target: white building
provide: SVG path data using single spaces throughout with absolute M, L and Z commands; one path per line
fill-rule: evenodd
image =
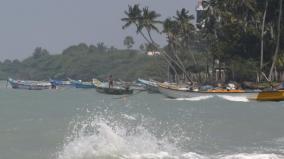
M 149 56 L 159 56 L 161 53 L 157 51 L 148 51 L 146 54 Z

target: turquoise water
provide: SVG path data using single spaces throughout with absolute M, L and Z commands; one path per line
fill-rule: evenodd
M 168 100 L 161 95 L 142 93 L 130 97 L 112 96 L 98 94 L 95 90 L 67 89 L 35 91 L 23 90 L 15 90 L 1 86 L 0 91 L 0 159 L 106 159 L 110 158 L 125 159 L 153 159 L 157 158 L 190 159 L 273 159 L 284 158 L 284 102 L 250 102 L 240 98 L 222 97 L 206 97 L 191 99 Z

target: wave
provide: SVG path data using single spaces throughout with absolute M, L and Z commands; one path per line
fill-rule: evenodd
M 133 158 L 142 159 L 165 158 L 172 158 L 169 152 L 173 152 L 177 151 L 174 145 L 169 143 L 166 139 L 159 139 L 146 130 L 143 126 L 138 126 L 134 128 L 129 128 L 118 122 L 114 122 L 110 120 L 106 120 L 102 118 L 96 118 L 95 116 L 94 120 L 88 119 L 84 121 L 76 123 L 72 128 L 72 132 L 69 137 L 67 137 L 62 149 L 58 154 L 58 159 L 98 159 L 103 158 L 122 159 Z M 122 117 L 126 117 L 125 113 Z
M 188 98 L 178 98 L 174 100 L 183 101 L 199 101 L 209 99 L 213 97 L 212 95 L 207 95 L 209 96 L 203 96 Z
M 283 159 L 284 156 L 276 154 L 250 153 L 223 154 L 220 152 L 216 152 L 216 154 L 209 154 L 197 152 L 188 152 L 179 147 L 178 144 L 171 140 L 170 135 L 161 135 L 159 137 L 149 130 L 149 126 L 143 125 L 146 121 L 142 121 L 142 124 L 136 124 L 140 119 L 140 117 L 136 115 L 135 117 L 127 114 L 119 114 L 119 119 L 112 114 L 105 115 L 91 114 L 87 119 L 77 119 L 70 123 L 70 134 L 67 135 L 64 144 L 56 155 L 55 159 Z M 175 139 L 180 143 L 181 139 Z
M 249 100 L 245 97 L 239 96 L 235 96 L 223 95 L 219 95 L 217 96 L 226 100 L 240 102 L 249 102 Z
M 230 155 L 226 156 L 220 158 L 222 159 L 283 159 L 284 157 L 284 156 L 273 154 L 256 154 L 258 153 L 250 154 L 243 153 L 239 154 Z

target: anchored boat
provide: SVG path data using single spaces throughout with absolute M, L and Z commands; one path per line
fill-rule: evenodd
M 59 80 L 50 79 L 49 81 L 51 84 L 53 88 L 60 87 L 71 87 L 72 85 L 73 84 L 69 81 L 65 81 Z
M 80 80 L 74 80 L 69 78 L 70 83 L 71 81 L 71 85 L 72 85 L 76 88 L 85 88 L 86 89 L 91 88 L 95 88 L 96 87 L 94 83 L 92 82 L 84 82 Z
M 100 93 L 115 95 L 134 94 L 133 93 L 133 89 L 131 89 L 127 86 L 123 87 L 124 86 L 116 86 L 110 87 L 109 88 L 108 83 L 101 82 L 98 80 L 97 79 L 93 79 L 93 83 L 95 83 L 96 87 L 96 91 Z
M 11 86 L 12 88 L 17 89 L 22 89 L 33 90 L 37 90 L 50 89 L 51 88 L 51 84 L 50 82 L 40 81 L 35 81 L 15 80 L 11 78 L 10 79 L 9 77 L 8 82 Z
M 143 85 L 146 90 L 150 93 L 159 93 L 159 88 L 157 87 L 159 87 L 157 83 L 155 82 L 142 79 L 139 78 L 137 81 Z
M 133 90 L 132 89 L 117 87 L 111 87 L 113 88 L 105 87 L 96 87 L 96 91 L 100 93 L 115 95 L 120 95 L 129 94 L 133 94 Z
M 182 98 L 190 98 L 204 96 L 225 96 L 223 95 L 230 96 L 241 97 L 245 98 L 249 100 L 266 101 L 280 101 L 284 100 L 284 90 L 252 90 L 232 89 L 210 89 L 205 91 L 195 90 L 191 90 L 190 88 L 186 87 L 180 87 L 176 85 L 166 84 L 160 83 L 159 86 L 159 91 L 164 95 L 169 98 L 175 98 L 173 99 Z

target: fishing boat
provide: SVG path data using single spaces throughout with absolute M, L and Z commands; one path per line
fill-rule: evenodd
M 76 88 L 82 88 L 86 89 L 90 88 L 94 88 L 97 86 L 92 82 L 84 82 L 80 80 L 74 80 L 69 78 L 69 82 L 70 81 L 72 86 L 74 86 Z
M 198 96 L 199 95 L 194 96 L 194 94 L 191 95 L 189 92 L 190 92 L 190 88 L 186 87 L 179 86 L 175 84 L 163 83 L 158 83 L 158 88 L 159 92 L 166 96 L 168 98 L 174 98 L 172 99 L 181 98 L 189 98 Z
M 17 89 L 21 89 L 34 90 L 38 90 L 51 89 L 51 84 L 50 82 L 40 81 L 35 81 L 19 80 L 15 80 L 11 78 L 8 78 L 8 82 L 11 86 L 12 88 Z
M 69 81 L 65 81 L 59 80 L 50 79 L 49 81 L 51 84 L 53 88 L 60 87 L 71 87 L 72 85 L 73 84 Z
M 96 79 L 93 79 L 93 83 L 95 83 L 96 87 L 96 91 L 100 93 L 115 95 L 134 94 L 133 93 L 133 89 L 131 89 L 127 86 L 117 86 L 109 87 L 109 84 L 105 82 L 102 82 Z
M 133 89 L 118 87 L 110 87 L 112 88 L 106 87 L 96 87 L 96 91 L 100 93 L 115 95 L 120 95 L 129 94 L 133 94 Z
M 201 91 L 197 89 L 196 90 L 185 87 L 180 87 L 176 85 L 164 84 L 159 84 L 159 89 L 162 94 L 169 98 L 175 98 L 173 99 L 182 98 L 190 98 L 206 96 L 226 96 L 239 97 L 244 98 L 248 100 L 267 101 L 283 101 L 284 99 L 284 90 L 272 90 L 274 89 L 266 90 L 252 90 L 232 89 L 212 89 Z
M 150 81 L 139 78 L 137 81 L 137 82 L 141 83 L 146 90 L 150 93 L 159 93 L 159 87 L 157 83 L 153 81 Z

